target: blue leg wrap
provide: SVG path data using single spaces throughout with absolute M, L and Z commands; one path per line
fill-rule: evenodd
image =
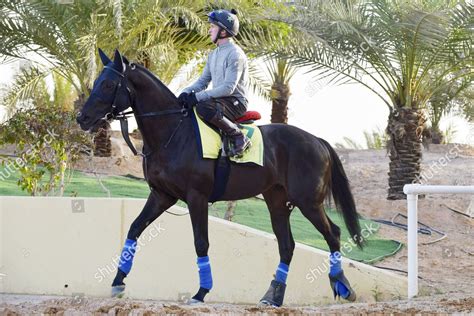
M 135 254 L 137 242 L 135 240 L 127 239 L 125 242 L 120 258 L 118 268 L 126 274 L 130 272 Z
M 342 271 L 341 263 L 342 259 L 342 254 L 341 256 L 340 252 L 334 252 L 329 255 L 330 263 L 330 275 L 333 276 L 337 274 Z
M 329 255 L 330 262 L 330 275 L 333 276 L 337 275 L 338 273 L 342 272 L 341 262 L 342 260 L 342 256 L 340 252 L 334 252 Z M 338 281 L 337 280 L 335 287 L 335 291 L 343 298 L 347 298 L 350 294 L 350 292 L 346 286 L 342 283 Z
M 286 264 L 282 262 L 280 262 L 277 268 L 275 276 L 275 280 L 282 283 L 286 284 L 287 276 L 288 276 L 289 266 Z
M 197 263 L 199 270 L 200 283 L 200 287 L 209 290 L 212 288 L 213 284 L 211 269 L 211 267 L 208 256 L 204 256 L 206 257 L 198 257 L 197 259 Z

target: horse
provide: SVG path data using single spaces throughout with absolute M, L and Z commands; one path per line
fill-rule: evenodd
M 212 275 L 208 252 L 209 247 L 208 232 L 208 204 L 215 179 L 216 160 L 202 158 L 199 154 L 196 138 L 188 108 L 181 104 L 173 93 L 153 74 L 143 66 L 130 62 L 116 50 L 113 61 L 99 48 L 99 55 L 104 67 L 94 83 L 91 93 L 76 119 L 83 131 L 91 131 L 99 122 L 123 118 L 126 109 L 131 109 L 143 138 L 143 166 L 144 176 L 150 188 L 150 193 L 143 209 L 131 225 L 123 249 L 116 275 L 112 284 L 112 296 L 122 296 L 125 289 L 124 279 L 130 272 L 135 254 L 137 240 L 144 229 L 180 199 L 187 204 L 191 220 L 200 281 L 199 289 L 189 303 L 203 303 L 206 294 L 212 289 Z M 340 230 L 325 213 L 323 202 L 332 195 L 337 210 L 341 213 L 352 239 L 361 249 L 363 245 L 358 216 L 348 180 L 338 155 L 328 142 L 294 126 L 283 124 L 259 125 L 264 141 L 264 166 L 231 163 L 227 186 L 219 200 L 241 200 L 262 194 L 270 213 L 272 229 L 277 239 L 280 259 L 275 276 L 259 304 L 280 307 L 283 303 L 287 277 L 295 246 L 289 222 L 292 207 L 298 207 L 302 213 L 324 237 L 330 249 L 330 284 L 335 298 L 340 297 L 352 301 L 357 297 L 341 267 L 340 242 Z

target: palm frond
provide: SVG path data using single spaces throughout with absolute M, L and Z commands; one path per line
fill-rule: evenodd
M 257 64 L 259 60 L 253 59 L 249 61 L 248 68 L 248 85 L 251 90 L 256 94 L 262 96 L 265 100 L 269 101 L 271 100 L 270 95 L 270 91 L 271 83 L 262 76 L 262 72 L 260 68 L 259 68 Z
M 430 1 L 376 0 L 368 1 L 346 0 L 325 1 L 319 0 L 296 0 L 294 5 L 304 9 L 294 10 L 290 14 L 272 16 L 273 19 L 290 24 L 296 32 L 295 40 L 287 41 L 286 47 L 271 43 L 259 49 L 257 45 L 253 47 L 262 53 L 267 49 L 274 56 L 291 58 L 296 66 L 309 68 L 317 80 L 327 80 L 332 83 L 351 82 L 355 81 L 361 83 L 382 98 L 389 107 L 398 106 L 421 107 L 438 85 L 460 76 L 458 69 L 464 68 L 463 76 L 470 75 L 473 63 L 472 57 L 472 5 L 462 1 Z M 439 75 L 439 81 L 426 80 L 427 70 L 448 63 L 451 67 Z
M 47 69 L 45 69 L 35 66 L 30 67 L 22 69 L 20 73 L 15 77 L 13 84 L 9 87 L 5 96 L 3 100 L 5 107 L 7 111 L 7 116 L 11 116 L 15 111 L 19 105 L 24 105 L 26 100 L 27 102 L 35 92 L 35 91 L 38 86 L 50 73 Z

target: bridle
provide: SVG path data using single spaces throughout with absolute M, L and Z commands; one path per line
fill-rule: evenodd
M 127 84 L 127 78 L 125 74 L 126 64 L 123 73 L 107 65 L 103 67 L 109 70 L 120 76 L 121 78 L 117 86 L 116 86 L 114 99 L 112 103 L 111 111 L 105 114 L 102 120 L 119 120 L 120 122 L 122 136 L 134 155 L 138 155 L 145 157 L 151 153 L 139 153 L 131 141 L 128 132 L 128 119 L 133 113 L 137 118 L 141 117 L 145 118 L 150 117 L 156 117 L 179 114 L 182 116 L 178 124 L 165 145 L 165 148 L 167 148 L 180 126 L 184 118 L 188 117 L 189 109 L 184 105 L 179 109 L 170 109 L 139 114 L 135 114 L 133 110 L 127 111 L 116 109 L 123 108 L 125 109 L 133 106 L 135 102 L 135 97 Z M 128 103 L 125 107 L 117 105 L 117 97 L 121 91 L 119 91 L 124 87 L 128 96 Z M 136 67 L 133 63 L 129 65 L 132 71 L 136 69 Z

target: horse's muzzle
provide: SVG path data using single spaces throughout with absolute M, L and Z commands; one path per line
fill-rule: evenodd
M 88 130 L 86 122 L 86 117 L 83 113 L 79 112 L 76 117 L 76 122 L 80 125 L 81 129 L 86 130 Z
M 76 121 L 80 126 L 82 130 L 87 131 L 91 131 L 96 123 L 98 122 L 96 121 L 95 121 L 90 117 L 86 115 L 83 113 L 79 112 L 76 117 Z

